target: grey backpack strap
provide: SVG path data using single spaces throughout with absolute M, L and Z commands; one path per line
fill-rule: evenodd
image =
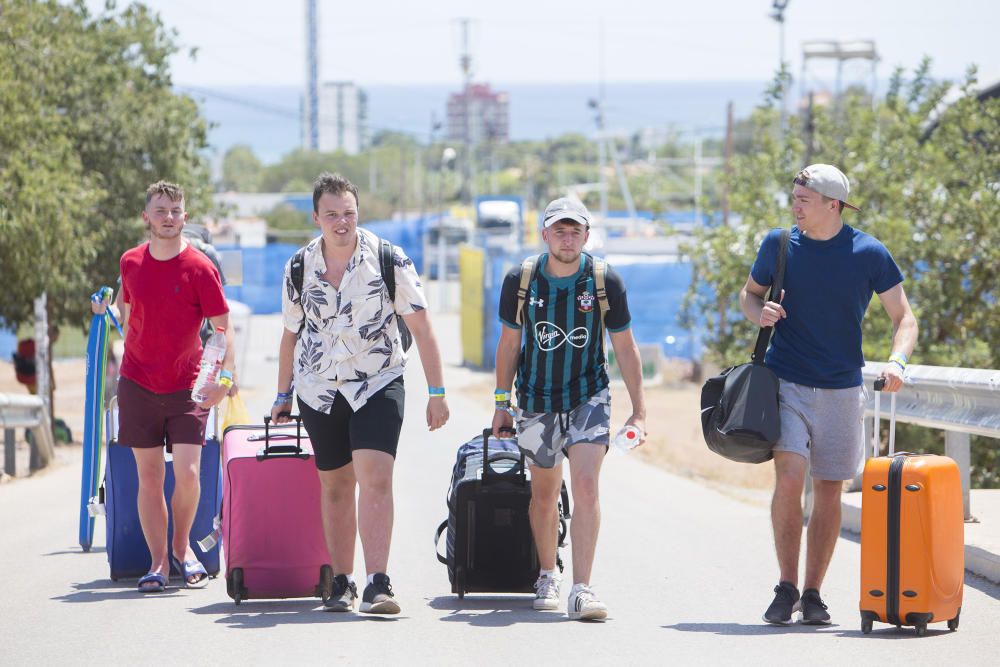
M 523 312 L 525 302 L 527 298 L 528 290 L 539 258 L 538 254 L 524 259 L 521 264 L 521 268 L 519 284 L 517 292 L 517 307 L 515 324 L 523 325 L 524 321 Z
M 593 273 L 595 284 L 596 298 L 598 302 L 602 332 L 605 326 L 605 318 L 610 309 L 606 288 L 607 263 L 603 258 L 593 257 Z

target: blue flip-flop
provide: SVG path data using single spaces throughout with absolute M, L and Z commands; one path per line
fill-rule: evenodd
M 140 593 L 148 593 L 163 592 L 167 584 L 167 577 L 158 572 L 151 572 L 139 579 L 137 587 Z M 150 583 L 156 584 L 154 586 L 143 586 Z
M 171 561 L 173 565 L 182 575 L 186 588 L 203 588 L 207 586 L 209 579 L 207 571 L 202 563 L 196 559 L 182 562 L 175 557 L 171 556 Z M 189 581 L 189 577 L 201 575 L 200 579 L 194 582 Z

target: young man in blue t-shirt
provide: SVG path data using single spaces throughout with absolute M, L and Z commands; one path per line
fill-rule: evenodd
M 829 624 L 830 616 L 819 592 L 840 531 L 842 482 L 857 476 L 863 460 L 863 421 L 866 399 L 862 378 L 862 320 L 874 292 L 893 322 L 893 341 L 885 376 L 885 390 L 895 392 L 901 389 L 906 362 L 917 340 L 918 327 L 902 287 L 903 276 L 885 246 L 876 239 L 843 223 L 840 215 L 844 208 L 859 210 L 847 202 L 850 187 L 847 177 L 833 165 L 814 164 L 799 172 L 793 182 L 792 211 L 796 221 L 788 245 L 783 287 L 777 301 L 764 301 L 776 267 L 781 229 L 772 230 L 764 240 L 739 299 L 746 318 L 763 327 L 775 326 L 765 363 L 779 378 L 781 436 L 774 450 L 776 481 L 771 513 L 780 577 L 773 600 L 762 620 L 772 624 L 789 624 L 794 610 L 800 607 L 803 624 Z M 808 530 L 804 585 L 801 600 L 797 584 L 803 514 L 800 500 L 808 466 L 811 470 L 814 503 Z
M 645 412 L 639 352 L 632 333 L 624 284 L 617 273 L 582 250 L 589 236 L 590 214 L 578 200 L 563 198 L 551 202 L 544 211 L 542 237 L 549 251 L 538 257 L 520 300 L 521 266 L 509 271 L 501 289 L 499 315 L 503 325 L 496 352 L 497 408 L 493 422 L 494 437 L 511 427 L 517 414 L 518 445 L 530 462 L 532 495 L 529 514 L 540 565 L 534 609 L 545 610 L 558 609 L 560 580 L 556 570 L 557 530 L 557 505 L 561 490 L 563 458 L 569 459 L 574 512 L 571 530 L 573 585 L 567 604 L 570 620 L 599 620 L 607 617 L 607 609 L 589 586 L 600 521 L 598 482 L 601 465 L 609 443 L 610 401 L 603 332 L 607 328 L 634 411 L 626 422 L 644 431 Z M 510 389 L 517 374 L 517 413 L 510 408 Z

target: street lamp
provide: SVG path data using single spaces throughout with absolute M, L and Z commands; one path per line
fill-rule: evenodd
M 782 78 L 782 98 L 781 111 L 782 121 L 784 122 L 786 112 L 787 100 L 786 91 L 787 87 L 785 67 L 785 49 L 784 28 L 785 22 L 784 13 L 788 5 L 790 0 L 772 0 L 772 9 L 769 16 L 778 23 L 779 31 L 779 71 Z

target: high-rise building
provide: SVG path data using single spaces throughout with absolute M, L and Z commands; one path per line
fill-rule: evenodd
M 325 152 L 341 151 L 351 154 L 357 154 L 367 146 L 367 98 L 364 91 L 351 82 L 325 82 L 320 86 L 318 104 L 318 151 Z M 311 134 L 310 117 L 308 113 L 303 114 L 303 146 L 308 149 Z
M 488 84 L 469 84 L 464 92 L 452 93 L 449 97 L 447 105 L 447 135 L 449 140 L 464 142 L 468 130 L 470 143 L 474 144 L 486 141 L 494 141 L 505 142 L 509 140 L 509 102 L 507 92 L 493 92 Z M 466 124 L 466 108 L 468 108 L 468 124 Z

